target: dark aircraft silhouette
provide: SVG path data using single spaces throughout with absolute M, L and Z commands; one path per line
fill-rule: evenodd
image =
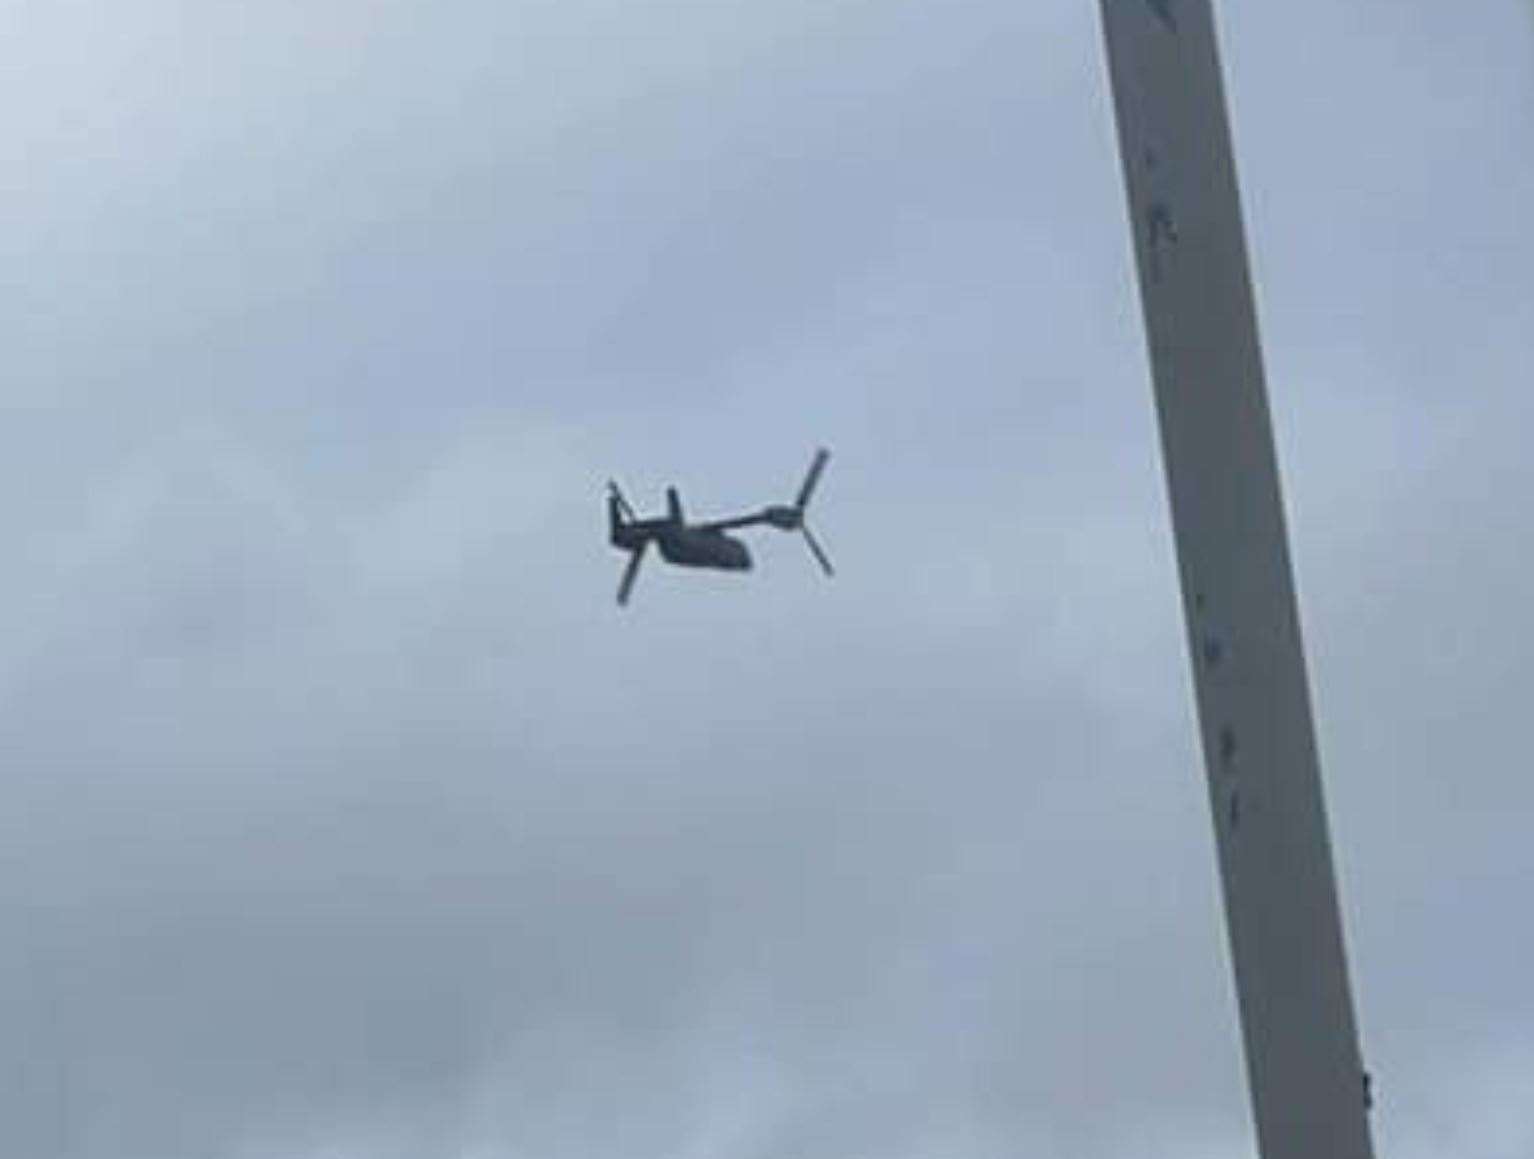
M 831 563 L 804 521 L 806 507 L 830 456 L 828 450 L 818 449 L 793 504 L 769 506 L 751 514 L 690 525 L 685 520 L 677 488 L 667 487 L 668 510 L 666 516 L 640 520 L 613 481 L 609 483 L 608 507 L 611 545 L 631 553 L 617 592 L 617 601 L 621 606 L 627 602 L 647 547 L 654 541 L 664 560 L 680 566 L 745 571 L 753 565 L 746 544 L 727 532 L 762 524 L 786 531 L 799 530 L 827 576 L 834 574 Z

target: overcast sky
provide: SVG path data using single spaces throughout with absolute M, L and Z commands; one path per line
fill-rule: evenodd
M 39 1159 L 1131 1159 L 1244 1159 L 1254 1155 L 1096 5 L 1068 1 L 274 0 L 10 0 L 0 18 L 0 201 L 4 569 L 1 573 L 0 1152 Z M 1531 694 L 1534 299 L 1534 15 L 1525 1 L 1222 4 L 1221 28 L 1365 1056 L 1377 1080 L 1376 1140 L 1389 1159 L 1523 1159 L 1534 1151 Z M 621 614 L 600 489 L 612 474 L 645 509 L 674 481 L 691 510 L 720 513 L 789 497 L 818 442 L 835 449 L 812 514 L 839 572 L 827 582 L 797 541 L 760 532 L 750 576 L 647 569 Z

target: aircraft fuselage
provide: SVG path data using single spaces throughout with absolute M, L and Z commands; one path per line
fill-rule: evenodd
M 615 526 L 611 536 L 614 547 L 632 551 L 645 542 L 654 542 L 662 558 L 668 562 L 679 566 L 737 571 L 749 570 L 753 564 L 745 542 L 721 531 L 695 528 L 667 519 L 632 521 Z
M 657 535 L 656 542 L 661 555 L 668 562 L 682 566 L 709 568 L 724 570 L 750 570 L 752 563 L 747 546 L 740 540 L 720 531 L 709 531 L 673 526 L 663 530 Z

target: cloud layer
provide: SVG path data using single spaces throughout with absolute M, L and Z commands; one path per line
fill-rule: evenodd
M 5 955 L 0 1136 L 7 1154 L 93 1159 L 492 1159 L 1064 1155 L 1250 1155 L 1245 1097 L 1095 10 L 1086 5 L 447 3 L 208 5 L 13 4 L 17 68 L 0 80 L 8 247 L 4 521 L 13 551 L 0 585 Z M 1512 1159 L 1533 1144 L 1534 1015 L 1526 993 L 1529 786 L 1520 717 L 1529 693 L 1527 371 L 1534 348 L 1533 162 L 1534 44 L 1524 10 L 1307 4 L 1221 16 L 1366 1055 L 1376 1075 L 1381 1154 Z M 749 578 L 647 569 L 621 616 L 597 497 L 610 474 L 645 508 L 673 481 L 699 512 L 787 498 L 818 441 L 836 449 L 815 517 L 840 572 L 827 584 L 795 541 L 760 538 Z

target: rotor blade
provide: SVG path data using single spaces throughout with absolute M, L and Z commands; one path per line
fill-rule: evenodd
M 808 472 L 799 492 L 794 505 L 802 511 L 807 505 L 829 458 L 829 453 L 826 449 L 822 448 L 817 450 Z
M 610 495 L 617 501 L 627 520 L 633 521 L 637 518 L 634 511 L 618 487 L 615 481 L 609 480 L 608 486 Z
M 834 576 L 834 570 L 826 554 L 807 526 L 801 524 L 801 530 L 810 549 L 828 576 Z
M 617 593 L 617 602 L 621 607 L 627 603 L 641 563 L 647 544 L 647 540 L 633 551 L 630 559 L 623 573 Z

